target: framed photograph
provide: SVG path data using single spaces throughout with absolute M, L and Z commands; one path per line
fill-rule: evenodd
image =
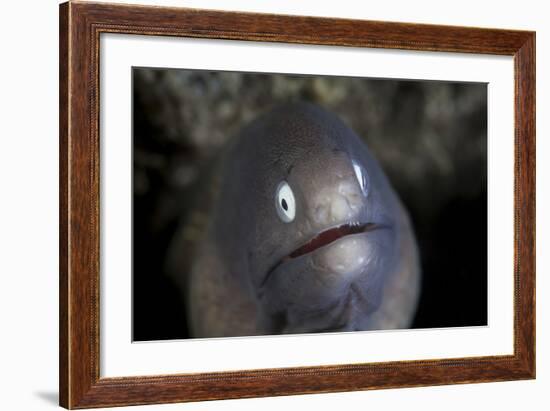
M 180 8 L 69 2 L 60 7 L 60 405 L 70 409 L 527 379 L 535 378 L 535 32 L 215 11 Z

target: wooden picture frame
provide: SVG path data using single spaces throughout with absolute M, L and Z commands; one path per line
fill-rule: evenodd
M 67 408 L 83 408 L 329 392 L 528 379 L 535 378 L 535 32 L 275 15 L 197 10 L 193 9 L 69 2 L 60 5 L 60 374 L 60 405 Z M 476 53 L 513 56 L 515 77 L 515 115 L 514 354 L 454 359 L 403 361 L 374 363 L 168 375 L 147 377 L 100 378 L 99 365 L 99 259 L 100 247 L 99 195 L 99 54 L 101 33 L 124 33 L 128 34 L 261 41 L 443 52 Z

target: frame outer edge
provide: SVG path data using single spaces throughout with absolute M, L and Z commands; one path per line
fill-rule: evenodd
M 515 55 L 516 62 L 515 68 L 518 72 L 516 119 L 518 131 L 516 176 L 515 176 L 518 193 L 517 203 L 515 207 L 520 217 L 520 224 L 517 241 L 519 241 L 517 258 L 522 276 L 519 286 L 519 297 L 521 301 L 517 320 L 518 326 L 516 331 L 521 349 L 519 355 L 527 378 L 536 378 L 536 257 L 535 253 L 536 209 L 536 71 L 536 32 L 531 32 L 529 37 Z
M 69 409 L 80 408 L 98 378 L 92 363 L 95 357 L 95 346 L 98 342 L 92 328 L 94 316 L 93 296 L 94 280 L 98 275 L 98 262 L 93 259 L 99 258 L 96 248 L 99 238 L 95 204 L 99 187 L 94 170 L 97 166 L 93 151 L 99 149 L 95 144 L 90 117 L 91 103 L 89 99 L 91 86 L 89 74 L 92 58 L 89 53 L 91 49 L 91 25 L 84 4 L 69 1 L 60 5 L 60 156 L 60 369 L 60 405 Z
M 69 78 L 68 74 L 69 68 L 69 3 L 61 3 L 59 7 L 59 129 L 59 252 L 59 405 L 68 409 L 70 403 L 69 350 L 68 273 L 68 215 L 69 211 L 68 204 L 68 164 L 69 104 Z

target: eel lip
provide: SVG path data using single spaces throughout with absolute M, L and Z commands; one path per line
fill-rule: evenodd
M 388 228 L 388 226 L 383 224 L 351 222 L 325 230 L 317 235 L 309 241 L 278 261 L 268 272 L 261 284 L 263 286 L 272 273 L 282 264 L 290 260 L 312 252 L 341 238 L 349 235 L 368 232 L 380 229 Z

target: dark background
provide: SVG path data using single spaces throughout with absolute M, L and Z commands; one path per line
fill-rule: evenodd
M 165 272 L 166 253 L 180 221 L 192 211 L 191 200 L 197 193 L 201 171 L 214 161 L 214 157 L 241 127 L 272 106 L 289 101 L 311 101 L 337 114 L 364 139 L 381 164 L 410 213 L 420 249 L 423 278 L 420 300 L 413 327 L 420 328 L 487 325 L 487 84 L 471 83 L 371 79 L 133 68 L 134 199 L 133 206 L 133 329 L 134 341 L 187 338 L 183 300 L 178 288 Z

